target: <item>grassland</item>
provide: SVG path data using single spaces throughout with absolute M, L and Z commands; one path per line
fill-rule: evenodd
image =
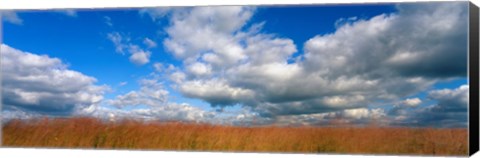
M 73 118 L 69 119 L 44 119 L 23 121 L 13 120 L 3 125 L 3 146 L 22 147 L 87 148 L 118 149 L 172 150 L 195 151 L 224 151 L 247 152 L 318 153 L 383 154 L 430 155 L 466 155 L 468 150 L 467 129 L 444 129 L 422 128 L 364 127 L 254 127 L 221 126 L 217 125 L 167 122 L 145 122 L 125 121 L 113 123 L 89 118 Z

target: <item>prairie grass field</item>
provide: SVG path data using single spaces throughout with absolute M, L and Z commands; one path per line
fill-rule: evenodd
M 2 128 L 2 146 L 17 147 L 77 148 L 92 149 L 92 148 L 107 149 L 169 150 L 192 151 L 246 152 L 310 153 L 377 154 L 422 155 L 467 155 L 468 149 L 468 134 L 466 128 L 455 129 L 451 128 L 410 128 L 369 126 L 365 127 L 312 127 L 308 126 L 296 127 L 281 127 L 273 126 L 247 127 L 171 122 L 140 122 L 129 120 L 114 122 L 105 122 L 91 118 L 71 118 L 67 119 L 43 119 L 20 121 L 22 120 L 12 120 L 4 124 Z

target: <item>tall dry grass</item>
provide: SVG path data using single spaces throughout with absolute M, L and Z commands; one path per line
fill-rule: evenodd
M 3 127 L 3 145 L 20 147 L 49 147 L 72 148 L 135 149 L 185 150 L 190 151 L 226 151 L 249 152 L 286 152 L 319 153 L 385 154 L 432 155 L 466 155 L 468 150 L 467 139 L 467 129 L 397 128 L 367 127 L 248 127 L 223 126 L 204 124 L 195 124 L 168 122 L 146 122 L 124 121 L 115 123 L 105 122 L 90 118 L 72 118 L 70 119 L 47 119 L 23 121 L 15 120 L 6 123 Z

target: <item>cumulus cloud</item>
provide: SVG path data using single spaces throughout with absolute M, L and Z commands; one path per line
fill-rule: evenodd
M 162 63 L 156 62 L 153 64 L 153 66 L 156 72 L 160 72 L 164 71 L 164 67 Z
M 169 36 L 163 43 L 166 48 L 174 54 L 177 58 L 188 61 L 192 61 L 204 54 L 203 52 L 212 51 L 212 58 L 219 58 L 215 61 L 221 61 L 221 64 L 230 64 L 236 62 L 244 57 L 241 52 L 241 47 L 235 40 L 233 33 L 244 26 L 253 14 L 253 9 L 248 7 L 232 6 L 227 7 L 197 7 L 189 9 L 187 8 L 175 8 L 170 19 L 171 26 L 165 29 Z
M 44 55 L 38 55 L 16 49 L 4 44 L 1 45 L 2 67 L 2 98 L 3 108 L 7 110 L 12 109 L 28 112 L 52 115 L 68 115 L 78 110 L 100 102 L 103 98 L 103 94 L 109 87 L 95 85 L 96 79 L 92 77 L 70 69 L 58 58 L 54 58 Z
M 228 85 L 225 80 L 194 80 L 192 81 L 187 81 L 183 83 L 179 86 L 179 89 L 185 96 L 195 98 L 201 98 L 215 106 L 234 105 L 240 100 L 245 100 L 249 98 L 252 98 L 254 94 L 252 90 L 233 87 Z
M 220 109 L 218 113 L 205 111 L 188 104 L 172 103 L 168 101 L 168 92 L 158 79 L 145 79 L 140 81 L 140 89 L 120 95 L 106 103 L 119 107 L 118 109 L 107 109 L 95 104 L 82 110 L 93 115 L 104 114 L 110 118 L 130 115 L 142 118 L 155 119 L 200 120 L 205 119 L 216 120 L 221 119 L 234 124 L 279 124 L 317 125 L 337 122 L 365 124 L 372 120 L 379 120 L 396 125 L 434 125 L 457 126 L 466 123 L 466 88 L 435 90 L 428 94 L 428 98 L 437 102 L 433 105 L 424 108 L 425 99 L 412 97 L 419 93 L 429 89 L 437 82 L 466 76 L 467 2 L 449 3 L 401 4 L 397 6 L 398 13 L 383 14 L 367 19 L 347 18 L 336 21 L 336 31 L 328 34 L 315 35 L 304 43 L 299 44 L 289 38 L 261 32 L 264 22 L 254 23 L 250 21 L 256 8 L 240 6 L 207 7 L 155 9 L 141 10 L 140 14 L 148 14 L 155 21 L 165 17 L 169 17 L 169 25 L 163 29 L 168 36 L 161 43 L 170 54 L 182 61 L 182 65 L 178 66 L 156 63 L 152 65 L 157 73 L 165 73 L 173 84 L 171 88 L 180 92 L 184 96 L 203 100 Z M 146 50 L 135 44 L 127 37 L 114 31 L 106 36 L 115 45 L 116 53 L 129 53 L 131 62 L 138 65 L 149 63 L 151 54 L 148 49 L 156 46 L 155 42 L 147 38 L 141 38 Z M 241 105 L 243 112 L 221 117 L 224 108 Z M 36 97 L 26 93 L 17 95 L 24 104 L 36 102 Z M 125 110 L 124 107 L 146 105 L 146 109 Z
M 24 24 L 23 23 L 23 21 L 18 15 L 15 11 L 7 10 L 2 10 L 4 11 L 0 11 L 0 15 L 3 20 L 10 23 L 20 25 Z
M 130 62 L 131 62 L 137 65 L 143 65 L 148 63 L 149 61 L 150 63 L 150 57 L 151 53 L 148 51 L 139 50 L 132 52 L 132 54 L 129 58 Z
M 113 26 L 113 23 L 111 17 L 107 16 L 104 16 L 104 18 L 105 24 L 111 27 Z
M 410 111 L 402 113 L 397 113 L 397 120 L 391 124 L 398 125 L 428 126 L 439 127 L 464 127 L 468 126 L 467 118 L 468 116 L 468 111 L 469 85 L 463 85 L 459 87 L 454 89 L 449 89 L 433 90 L 428 93 L 428 98 L 429 98 L 437 103 L 435 104 Z
M 142 121 L 150 121 L 154 120 L 163 121 L 175 121 L 211 123 L 215 123 L 215 118 L 216 112 L 206 111 L 194 106 L 184 103 L 180 104 L 176 103 L 167 103 L 161 106 L 137 109 L 127 110 L 122 108 L 118 109 L 107 108 L 103 106 L 91 106 L 82 110 L 77 112 L 76 115 L 80 116 L 84 116 L 95 117 L 103 120 L 112 121 L 118 121 L 124 119 L 132 119 Z
M 68 16 L 73 17 L 77 17 L 77 12 L 73 9 L 63 9 L 61 10 L 56 10 L 56 12 L 61 13 Z
M 358 17 L 354 16 L 354 17 L 345 18 L 341 18 L 337 20 L 336 20 L 334 24 L 336 28 L 340 27 L 347 24 L 350 24 L 358 20 Z
M 120 81 L 119 86 L 124 86 L 128 84 L 128 82 L 126 81 L 122 82 L 121 83 Z
M 418 98 L 409 98 L 393 105 L 393 108 L 390 109 L 388 113 L 394 120 L 402 120 L 406 118 L 406 114 L 407 116 L 412 110 L 413 109 L 417 108 L 422 102 L 423 101 Z
M 468 90 L 469 92 L 469 86 L 467 85 L 463 85 L 455 89 L 449 89 L 435 90 L 429 93 L 429 97 L 433 99 L 439 101 L 438 106 L 442 108 L 443 109 L 450 111 L 465 110 L 468 108 L 469 95 Z
M 150 16 L 153 22 L 154 21 L 155 21 L 165 17 L 166 16 L 171 12 L 172 8 L 170 7 L 158 7 L 156 8 L 146 8 L 139 10 L 139 14 L 143 16 L 146 15 Z
M 157 43 L 152 40 L 148 38 L 146 38 L 143 40 L 143 44 L 145 44 L 148 48 L 152 48 L 157 47 Z
M 380 15 L 367 20 L 361 20 L 341 26 L 335 33 L 312 38 L 306 44 L 305 66 L 314 70 L 318 65 L 332 69 L 338 75 L 348 74 L 353 75 L 365 74 L 370 78 L 386 77 L 386 75 L 408 77 L 439 78 L 458 77 L 466 75 L 466 60 L 467 14 L 465 10 L 465 3 L 433 3 L 431 4 L 403 4 L 398 6 L 399 12 L 395 14 Z M 354 35 L 362 38 L 350 38 Z
M 194 75 L 195 76 L 202 76 L 209 75 L 211 73 L 211 69 L 212 69 L 210 65 L 207 65 L 203 63 L 197 62 L 194 63 L 187 66 L 186 71 L 190 74 Z
M 113 43 L 115 47 L 115 51 L 119 53 L 124 53 L 124 49 L 128 48 L 127 47 L 127 45 L 122 43 L 124 40 L 129 41 L 129 39 L 123 39 L 121 35 L 117 32 L 115 32 L 107 34 L 107 39 L 109 39 L 112 43 L 113 41 Z
M 466 54 L 467 20 L 466 3 L 452 3 L 406 4 L 397 5 L 398 13 L 383 14 L 367 19 L 350 18 L 338 21 L 336 31 L 328 34 L 314 36 L 303 45 L 303 53 L 296 57 L 291 56 L 299 50 L 293 40 L 286 38 L 281 38 L 271 34 L 260 33 L 263 23 L 248 23 L 256 9 L 247 7 L 202 7 L 173 9 L 169 10 L 171 24 L 165 28 L 168 36 L 163 42 L 168 51 L 183 62 L 184 68 L 170 73 L 170 78 L 181 93 L 188 97 L 201 99 L 208 102 L 213 106 L 241 105 L 245 107 L 250 107 L 262 117 L 267 117 L 316 114 L 343 111 L 351 109 L 366 108 L 373 104 L 390 105 L 400 103 L 402 98 L 406 98 L 428 89 L 437 81 L 466 76 Z M 400 104 L 414 107 L 423 103 L 417 98 L 410 98 Z M 346 117 L 349 112 L 343 112 Z
M 215 115 L 215 113 L 213 112 L 209 112 L 196 107 L 185 103 L 181 104 L 173 103 L 169 103 L 168 105 L 159 107 L 158 108 L 148 109 L 140 109 L 132 111 L 135 114 L 151 120 L 164 120 L 183 121 L 206 122 L 210 122 L 214 119 Z
M 186 103 L 181 103 L 169 102 L 169 91 L 166 90 L 158 76 L 153 75 L 151 78 L 146 78 L 139 80 L 140 89 L 135 91 L 131 91 L 125 94 L 119 95 L 113 99 L 105 101 L 106 105 L 112 105 L 117 107 L 117 109 L 112 109 L 101 106 L 92 106 L 82 111 L 80 115 L 92 116 L 113 121 L 126 118 L 129 119 L 152 120 L 171 121 L 203 122 L 215 123 L 215 117 L 216 113 L 211 111 L 206 111 L 202 109 Z M 136 108 L 131 109 L 127 109 L 128 106 Z
M 11 120 L 16 119 L 24 119 L 26 120 L 41 117 L 39 116 L 43 116 L 40 114 L 29 112 L 23 111 L 25 110 L 11 108 L 7 109 L 3 108 L 0 114 L 0 119 L 1 123 L 5 123 Z
M 401 106 L 402 105 L 410 107 L 415 107 L 421 104 L 423 102 L 418 98 L 411 98 L 407 99 L 401 102 Z
M 108 39 L 113 43 L 115 47 L 115 51 L 118 53 L 125 54 L 125 50 L 126 51 L 130 54 L 129 61 L 134 64 L 137 65 L 144 65 L 150 62 L 150 60 L 151 52 L 147 50 L 143 49 L 139 46 L 131 43 L 130 39 L 131 38 L 122 36 L 120 33 L 116 32 L 112 32 L 112 33 L 107 34 L 107 39 Z M 147 45 L 150 49 L 153 44 L 157 45 L 153 42 L 147 38 L 144 40 L 148 40 L 146 45 Z
M 311 114 L 289 115 L 284 115 L 276 116 L 275 121 L 271 124 L 283 126 L 300 125 L 314 126 L 316 125 L 320 126 L 331 125 L 335 125 L 335 126 L 343 124 L 346 125 L 365 125 L 373 121 L 379 121 L 375 123 L 383 124 L 387 123 L 383 121 L 386 117 L 385 109 L 377 108 L 373 109 L 363 108 L 355 108 L 353 109 L 349 109 L 332 112 L 320 113 Z
M 123 95 L 118 95 L 115 99 L 109 100 L 107 102 L 108 104 L 116 106 L 120 108 L 127 106 L 132 106 L 145 105 L 154 107 L 159 106 L 165 105 L 167 102 L 169 91 L 165 90 L 162 83 L 155 79 L 140 79 L 139 83 L 141 87 L 139 91 L 131 91 Z

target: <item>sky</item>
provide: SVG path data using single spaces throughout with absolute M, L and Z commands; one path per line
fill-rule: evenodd
M 68 117 L 87 116 L 113 121 L 124 119 L 183 121 L 245 126 L 275 125 L 282 126 L 296 126 L 367 125 L 372 123 L 389 126 L 428 127 L 467 127 L 468 88 L 467 73 L 467 2 L 430 2 L 426 3 L 399 3 L 332 5 L 169 7 L 117 9 L 21 10 L 1 11 L 3 40 L 1 45 L 2 95 L 2 120 L 44 117 Z

